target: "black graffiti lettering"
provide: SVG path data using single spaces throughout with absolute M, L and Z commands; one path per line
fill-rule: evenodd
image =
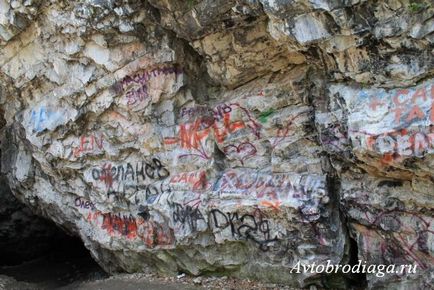
M 128 163 L 119 165 L 105 164 L 101 167 L 92 169 L 92 178 L 96 181 L 103 182 L 108 193 L 107 194 L 109 198 L 112 195 L 123 198 L 128 194 L 128 201 L 135 194 L 136 203 L 140 203 L 140 199 L 145 202 L 145 195 L 148 202 L 154 202 L 159 195 L 164 192 L 164 187 L 171 191 L 168 185 L 164 186 L 163 184 L 157 185 L 145 184 L 146 178 L 162 180 L 171 175 L 169 172 L 157 158 L 153 158 L 151 162 L 140 161 L 134 164 Z M 140 198 L 140 191 L 145 191 L 144 196 Z
M 147 185 L 136 185 L 135 187 L 136 191 L 145 190 L 147 190 L 145 189 L 149 186 Z
M 243 215 L 240 220 L 242 224 L 242 225 L 238 227 L 237 232 L 237 234 L 241 236 L 242 237 L 251 237 L 251 233 L 254 232 L 254 233 L 257 232 L 258 228 L 255 217 L 253 215 L 247 214 L 245 215 Z M 248 224 L 248 220 L 250 220 L 253 224 L 253 226 Z M 244 231 L 245 229 L 245 233 Z
M 212 209 L 210 213 L 213 217 L 214 224 L 216 228 L 218 228 L 222 229 L 226 228 L 229 222 L 229 220 L 227 216 L 224 213 L 217 209 Z M 220 225 L 217 217 L 219 216 L 222 217 L 225 219 L 225 223 L 222 225 Z
M 123 186 L 125 187 L 124 188 L 123 192 L 125 193 L 127 191 L 131 190 L 133 191 L 137 191 L 141 189 L 142 187 L 142 186 L 140 186 L 133 184 L 127 184 Z M 144 189 L 145 187 L 146 189 L 146 186 L 143 186 Z
M 137 186 L 136 188 L 137 190 L 134 194 L 134 200 L 136 205 L 139 205 L 145 203 L 152 204 L 160 197 L 163 192 L 158 190 L 160 189 L 156 186 L 151 184 L 152 185 L 145 185 Z
M 145 168 L 146 174 L 149 178 L 154 179 L 154 173 L 155 169 L 151 164 L 147 163 L 146 164 Z
M 113 199 L 117 201 L 123 201 L 127 203 L 129 206 L 130 202 L 126 199 L 126 194 L 125 190 L 123 191 L 119 191 L 111 190 L 107 192 L 107 199 L 110 199 L 111 196 L 113 196 Z
M 113 180 L 114 181 L 118 181 L 119 179 L 119 165 L 118 167 L 114 166 L 110 169 L 111 176 Z
M 158 171 L 157 170 L 157 174 L 159 178 L 159 179 L 163 179 L 169 176 L 170 174 L 170 173 L 161 163 L 157 158 L 153 158 L 153 162 L 155 165 Z
M 231 232 L 233 236 L 238 235 L 240 235 L 239 234 L 235 228 L 235 222 L 240 219 L 239 218 L 238 213 L 227 213 L 227 215 L 229 219 L 229 223 L 231 228 Z
M 110 167 L 112 168 L 105 168 L 103 169 L 104 173 L 104 175 L 108 178 L 113 178 L 113 180 L 116 180 L 116 173 L 117 171 L 115 167 Z
M 127 169 L 125 175 L 125 179 L 128 179 L 128 176 L 131 175 L 131 180 L 132 180 L 136 179 L 134 177 L 134 171 L 133 166 L 129 163 L 127 163 Z
M 109 200 L 110 196 L 115 196 L 113 197 L 118 198 L 119 193 L 114 191 L 111 191 L 107 192 L 107 197 Z
M 120 166 L 117 166 L 117 176 L 116 174 L 115 180 L 120 181 L 125 180 L 125 171 L 123 166 L 122 165 L 118 165 Z M 121 171 L 122 173 L 120 176 Z
M 136 175 L 137 183 L 139 183 L 139 176 L 143 177 L 142 178 L 142 182 L 143 181 L 147 178 L 146 177 L 144 170 L 144 162 L 142 161 L 143 162 L 138 162 L 136 165 Z M 139 163 L 141 167 L 140 168 L 139 170 Z
M 270 232 L 269 221 L 267 220 L 262 220 L 258 226 L 259 231 L 264 234 L 264 238 L 268 240 L 270 237 Z
M 180 211 L 182 211 L 182 207 L 180 204 L 176 204 L 176 203 L 172 205 L 175 209 L 172 216 L 173 216 L 174 223 L 175 222 L 183 221 L 182 220 L 182 216 L 180 215 Z M 179 209 L 180 207 L 181 209 Z
M 272 245 L 270 245 L 280 240 L 277 237 L 271 238 L 270 228 L 269 221 L 251 214 L 245 214 L 241 216 L 237 213 L 229 213 L 225 214 L 217 209 L 213 209 L 210 213 L 213 218 L 214 226 L 217 228 L 224 229 L 230 226 L 232 235 L 237 238 L 241 238 L 252 241 L 258 245 L 260 250 L 264 251 L 268 251 Z M 226 222 L 223 224 L 218 221 L 224 220 Z
M 179 222 L 179 223 L 188 225 L 192 231 L 196 231 L 197 229 L 197 224 L 199 220 L 205 220 L 202 214 L 198 208 L 196 207 L 192 207 L 188 205 L 184 206 L 180 204 L 168 202 L 169 206 L 172 208 L 173 212 L 172 216 L 175 223 Z

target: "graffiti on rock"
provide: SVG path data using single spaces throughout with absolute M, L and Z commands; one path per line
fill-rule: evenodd
M 182 114 L 196 117 L 194 121 L 190 121 L 180 125 L 178 129 L 178 136 L 165 138 L 164 143 L 167 145 L 178 145 L 182 148 L 192 152 L 180 155 L 179 158 L 191 156 L 196 156 L 205 159 L 210 159 L 210 153 L 206 150 L 207 146 L 207 142 L 211 141 L 212 136 L 218 144 L 222 144 L 230 135 L 234 134 L 243 129 L 250 129 L 256 138 L 260 139 L 260 130 L 261 126 L 252 117 L 248 110 L 236 103 L 224 104 L 218 106 L 212 110 L 205 109 L 201 106 L 199 110 L 187 109 Z M 198 114 L 202 113 L 205 115 Z
M 370 241 L 374 234 L 380 241 L 380 251 L 387 262 L 394 262 L 386 259 L 394 259 L 401 258 L 410 263 L 416 263 L 421 269 L 427 269 L 434 261 L 433 253 L 434 249 L 430 241 L 434 236 L 434 228 L 431 219 L 411 211 L 394 209 L 396 210 L 383 211 L 376 214 L 365 212 L 365 218 L 373 228 L 373 234 L 369 230 L 365 236 L 365 252 L 368 253 L 369 251 L 366 247 L 369 247 Z M 381 234 L 384 230 L 391 234 L 385 235 Z
M 257 152 L 257 150 L 255 146 L 250 142 L 243 142 L 237 145 L 235 145 L 231 144 L 224 147 L 224 151 L 225 155 L 231 158 L 238 160 L 241 164 L 242 165 L 244 165 L 244 161 L 254 156 Z
M 294 179 L 295 179 L 291 174 L 277 173 L 269 174 L 254 172 L 248 172 L 232 170 L 228 170 L 219 178 L 214 187 L 214 191 L 218 192 L 220 196 L 227 194 L 230 195 L 235 194 L 245 196 L 253 196 L 258 199 L 263 199 L 271 201 L 278 201 L 283 202 L 295 199 L 302 199 L 315 192 L 323 194 L 325 183 L 322 179 L 320 180 L 313 177 L 306 179 L 306 183 L 304 186 L 295 184 Z
M 117 165 L 110 163 L 106 163 L 101 167 L 93 168 L 91 172 L 92 177 L 96 184 L 104 187 L 108 197 L 113 196 L 118 199 L 127 198 L 128 200 L 133 199 L 135 204 L 139 204 L 143 202 L 152 203 L 164 192 L 166 188 L 163 183 L 155 183 L 165 179 L 170 176 L 170 173 L 166 167 L 156 158 L 152 158 L 152 161 L 139 161 L 134 164 L 128 163 Z
M 434 151 L 434 126 L 430 126 L 429 128 L 414 130 L 401 129 L 401 130 L 375 135 L 362 132 L 352 132 L 351 137 L 354 146 L 364 148 L 382 155 L 383 156 L 382 161 L 385 163 L 389 163 L 395 161 L 399 161 L 403 158 L 408 157 L 422 157 L 428 154 L 432 154 Z
M 171 176 L 170 181 L 169 179 L 170 187 L 174 190 L 178 190 L 199 191 L 208 190 L 212 187 L 208 180 L 207 176 L 206 171 L 200 170 L 201 171 L 187 172 L 181 172 L 177 174 Z
M 127 105 L 131 107 L 141 103 L 150 97 L 148 91 L 149 81 L 152 79 L 162 75 L 166 76 L 171 75 L 177 76 L 183 73 L 182 69 L 174 67 L 164 67 L 162 68 L 156 68 L 149 71 L 145 71 L 131 76 L 126 76 L 117 84 L 115 88 L 118 93 L 122 93 L 126 91 L 125 95 L 127 100 Z
M 95 210 L 96 208 L 94 203 L 83 199 L 84 198 L 78 197 L 77 196 L 74 203 L 77 208 L 86 209 L 88 209 Z
M 199 209 L 197 205 L 189 206 L 191 205 L 184 205 L 174 202 L 168 201 L 169 206 L 172 211 L 172 217 L 175 224 L 179 223 L 184 226 L 188 226 L 191 232 L 196 232 L 198 228 L 198 223 L 201 222 L 206 229 L 206 221 Z
M 35 108 L 30 111 L 30 119 L 29 117 L 30 126 L 34 131 L 39 133 L 46 129 L 52 129 L 59 125 L 64 123 L 66 119 L 65 113 L 56 108 L 50 107 L 48 106 L 42 105 Z
M 149 219 L 145 220 L 139 212 L 139 217 L 136 217 L 131 214 L 125 214 L 103 213 L 98 211 L 93 213 L 88 213 L 88 221 L 106 231 L 109 236 L 114 237 L 124 237 L 130 240 L 141 239 L 147 247 L 151 249 L 156 248 L 160 248 L 173 247 L 175 240 L 173 229 L 169 228 L 165 223 L 161 224 Z
M 389 110 L 393 113 L 394 119 L 396 125 L 408 125 L 419 120 L 429 120 L 434 123 L 434 85 L 432 84 L 425 83 L 413 88 L 396 90 L 386 94 L 384 91 L 377 96 L 372 96 L 368 105 L 370 110 L 374 112 L 383 110 L 385 108 Z M 361 95 L 364 96 L 368 94 L 362 90 Z
M 103 145 L 104 141 L 104 137 L 103 134 L 92 133 L 88 135 L 83 135 L 78 138 L 79 142 L 78 140 L 79 145 L 75 147 L 73 147 L 73 153 L 74 157 L 79 157 L 87 153 L 92 153 L 101 151 L 104 149 Z
M 245 214 L 241 214 L 237 212 L 227 212 L 225 213 L 217 209 L 213 209 L 210 213 L 210 218 L 211 228 L 214 228 L 222 230 L 229 228 L 233 237 L 239 239 L 250 240 L 257 244 L 262 251 L 268 251 L 273 244 L 279 240 L 278 235 L 272 235 L 270 227 L 270 221 L 265 218 L 260 210 L 258 209 L 252 214 L 247 213 Z

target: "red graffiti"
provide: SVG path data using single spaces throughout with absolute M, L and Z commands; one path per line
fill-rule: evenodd
M 114 175 L 112 172 L 112 166 L 109 162 L 109 164 L 104 164 L 102 167 L 101 174 L 99 177 L 100 180 L 104 182 L 105 185 L 108 190 L 112 188 L 114 179 L 113 177 Z
M 237 103 L 231 103 L 230 106 L 238 108 L 244 112 L 248 119 L 247 126 L 252 132 L 256 137 L 258 139 L 262 138 L 261 137 L 260 135 L 261 125 L 255 120 L 247 109 L 241 106 Z
M 74 148 L 73 149 L 73 155 L 76 157 L 80 157 L 83 153 L 87 153 L 94 152 L 94 150 L 103 150 L 103 146 L 104 138 L 102 134 L 97 135 L 97 134 L 92 133 L 94 134 L 86 135 L 82 135 L 79 139 L 79 146 Z
M 262 202 L 261 200 L 259 204 L 262 206 L 267 207 L 273 208 L 272 209 L 277 212 L 280 211 L 280 207 L 282 203 L 281 201 L 277 201 L 273 202 L 274 201 L 269 201 L 263 200 Z
M 180 134 L 179 132 L 180 140 L 180 146 L 187 149 L 198 148 L 201 146 L 203 140 L 208 137 L 210 132 L 210 128 L 213 124 L 213 120 L 206 118 L 202 118 L 196 120 L 193 124 L 189 123 L 180 125 Z
M 131 240 L 136 239 L 141 239 L 148 248 L 152 248 L 166 246 L 170 246 L 174 244 L 175 240 L 173 229 L 150 220 L 146 220 L 141 217 L 137 218 L 131 215 L 125 215 L 109 213 L 102 213 L 98 211 L 93 213 L 89 212 L 87 219 L 100 227 L 113 237 L 124 237 Z M 102 223 L 99 225 L 99 218 L 102 217 Z
M 103 218 L 103 222 L 101 228 L 106 230 L 110 236 L 119 235 L 125 236 L 129 239 L 133 239 L 137 237 L 137 226 L 136 219 L 132 215 L 126 216 L 117 215 L 109 213 L 102 214 Z
M 164 139 L 164 143 L 167 145 L 179 144 L 181 148 L 187 149 L 192 151 L 195 153 L 179 155 L 179 158 L 191 156 L 197 156 L 204 159 L 210 159 L 210 158 L 205 149 L 206 141 L 212 132 L 217 143 L 222 144 L 229 135 L 245 128 L 250 128 L 257 138 L 260 139 L 260 126 L 251 116 L 247 109 L 243 108 L 238 104 L 231 104 L 227 105 L 223 104 L 216 107 L 213 111 L 213 115 L 207 115 L 196 118 L 195 121 L 179 125 L 179 137 L 170 137 Z M 242 120 L 232 120 L 232 116 L 233 108 L 238 108 L 246 115 L 249 121 L 247 123 Z M 209 113 L 209 110 L 204 111 Z
M 223 143 L 227 136 L 241 129 L 245 128 L 246 124 L 242 121 L 239 121 L 231 122 L 231 118 L 230 113 L 224 113 L 222 126 L 218 127 L 219 123 L 215 122 L 212 127 L 213 127 L 215 137 L 218 143 Z
M 350 131 L 354 133 L 353 139 L 358 140 L 361 144 L 365 144 L 366 148 L 372 151 L 378 152 L 383 155 L 381 162 L 387 164 L 395 161 L 399 161 L 404 157 L 413 157 L 411 156 L 421 157 L 434 151 L 434 127 L 430 126 L 425 132 L 421 131 L 410 131 L 406 129 L 399 130 L 377 135 L 363 132 Z
M 188 184 L 192 186 L 192 190 L 204 190 L 209 189 L 210 185 L 208 182 L 207 178 L 206 173 L 205 171 L 201 171 L 199 172 L 185 173 L 181 173 L 173 176 L 170 180 L 171 185 L 182 184 Z
M 431 84 L 431 89 L 428 85 L 424 84 L 415 88 L 414 90 L 406 89 L 397 90 L 392 97 L 391 110 L 394 114 L 394 119 L 397 124 L 406 123 L 410 123 L 416 120 L 429 120 L 434 123 L 434 85 Z M 388 108 L 389 104 L 384 100 L 376 96 L 374 96 L 369 104 L 369 108 L 373 111 L 383 108 Z M 424 109 L 422 105 L 423 104 L 429 101 L 429 95 L 431 95 L 430 108 L 430 113 L 427 112 L 427 108 Z
M 142 219 L 138 220 L 139 227 L 138 235 L 148 248 L 152 248 L 166 246 L 172 246 L 175 242 L 175 238 L 173 229 L 167 227 L 153 221 L 146 221 Z

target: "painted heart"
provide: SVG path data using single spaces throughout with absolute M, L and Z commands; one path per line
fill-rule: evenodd
M 224 148 L 224 152 L 229 158 L 233 158 L 237 159 L 242 163 L 240 164 L 244 165 L 244 161 L 253 156 L 257 153 L 257 150 L 255 146 L 249 142 L 244 142 L 237 145 L 229 145 L 225 147 Z

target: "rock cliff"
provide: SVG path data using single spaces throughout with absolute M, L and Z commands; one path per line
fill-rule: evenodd
M 388 275 L 380 278 L 373 273 L 366 274 L 367 287 L 429 289 L 433 279 L 434 243 L 434 5 L 432 1 L 387 0 L 187 0 L 88 0 L 78 1 L 0 0 L 0 105 L 3 118 L 1 168 L 17 198 L 57 224 L 80 237 L 97 261 L 108 271 L 186 273 L 197 275 L 216 273 L 282 283 L 298 287 L 314 284 L 328 288 L 348 287 L 356 278 L 343 274 L 289 273 L 296 262 L 347 264 L 359 259 L 371 264 L 418 265 L 417 274 Z

